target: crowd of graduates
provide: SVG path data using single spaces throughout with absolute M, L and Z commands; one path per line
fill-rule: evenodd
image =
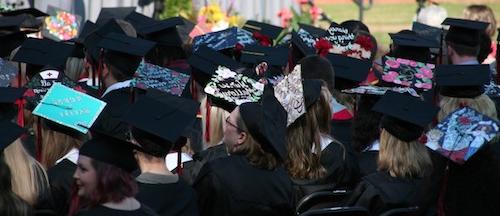
M 126 8 L 103 8 L 96 22 L 85 21 L 75 39 L 58 41 L 42 36 L 44 12 L 32 8 L 1 13 L 0 19 L 0 215 L 208 215 L 500 215 L 500 154 L 498 113 L 496 102 L 500 95 L 495 59 L 497 42 L 492 40 L 497 25 L 492 10 L 482 4 L 467 7 L 466 18 L 442 18 L 439 28 L 416 22 L 411 29 L 389 34 L 392 40 L 389 52 L 377 57 L 377 42 L 366 25 L 359 21 L 332 22 L 328 30 L 301 23 L 294 31 L 249 19 L 242 28 L 235 27 L 190 38 L 190 32 L 197 26 L 181 17 L 156 20 Z

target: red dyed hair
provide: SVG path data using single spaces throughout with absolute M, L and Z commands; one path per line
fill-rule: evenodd
M 70 209 L 68 215 L 75 215 L 80 209 L 91 208 L 103 203 L 112 202 L 119 202 L 128 197 L 134 197 L 138 191 L 137 185 L 132 175 L 126 171 L 113 165 L 95 160 L 92 160 L 91 163 L 95 170 L 96 170 L 97 184 L 95 189 L 89 197 L 82 198 L 77 196 L 77 189 L 74 185 Z

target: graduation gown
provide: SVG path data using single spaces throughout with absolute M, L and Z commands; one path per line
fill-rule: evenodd
M 388 172 L 377 172 L 370 175 L 363 177 L 361 181 L 351 195 L 346 204 L 349 206 L 360 206 L 368 209 L 371 215 L 377 215 L 394 208 L 401 208 L 419 206 L 426 194 L 421 192 L 425 185 L 423 180 L 419 178 L 409 179 L 394 177 L 390 176 Z
M 327 173 L 323 179 L 321 183 L 331 183 L 335 184 L 337 188 L 353 188 L 357 183 L 359 181 L 360 175 L 359 167 L 356 156 L 353 152 L 349 152 L 346 147 L 342 144 L 337 142 L 331 142 L 326 148 L 322 150 L 320 160 L 321 165 L 326 169 Z
M 360 175 L 362 176 L 366 176 L 373 173 L 377 172 L 377 169 L 378 151 L 365 151 L 358 154 L 358 161 L 360 169 Z
M 157 215 L 154 211 L 147 207 L 142 204 L 140 208 L 136 210 L 130 211 L 121 210 L 113 209 L 100 205 L 99 205 L 94 208 L 80 211 L 75 215 L 80 216 L 157 216 Z
M 198 175 L 199 172 L 205 163 L 216 159 L 228 156 L 228 152 L 224 143 L 208 148 L 198 153 L 193 156 L 193 160 L 183 163 L 183 171 L 181 176 L 188 184 L 192 185 Z
M 197 192 L 199 197 L 199 204 L 201 215 L 205 216 L 246 215 L 252 216 L 259 215 L 269 216 L 273 215 L 280 216 L 293 215 L 294 211 L 292 204 L 292 184 L 285 169 L 280 165 L 273 170 L 267 170 L 256 167 L 250 164 L 246 157 L 241 155 L 232 155 L 227 157 L 216 159 L 205 164 L 201 170 L 193 186 Z
M 331 120 L 331 129 L 330 133 L 332 137 L 333 137 L 341 143 L 345 145 L 346 149 L 350 152 L 354 152 L 354 150 L 351 145 L 352 135 L 351 129 L 352 125 L 352 119 L 347 119 L 349 120 Z
M 50 168 L 47 172 L 48 176 L 52 195 L 53 203 L 55 203 L 54 208 L 57 214 L 58 215 L 63 216 L 67 215 L 69 209 L 71 197 L 73 183 L 74 181 L 73 176 L 76 169 L 77 165 L 67 159 L 65 159 Z
M 161 216 L 195 216 L 199 215 L 195 191 L 185 182 L 177 176 L 171 176 L 146 173 L 144 173 L 136 178 L 138 185 L 139 193 L 136 195 L 136 199 L 145 204 Z

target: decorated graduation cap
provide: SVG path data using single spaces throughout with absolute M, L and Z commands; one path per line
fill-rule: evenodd
M 296 32 L 292 30 L 291 37 L 292 35 L 291 41 L 293 45 L 297 48 L 300 53 L 304 56 L 315 54 L 315 51 L 314 46 L 316 42 L 316 38 L 304 29 L 300 29 Z
M 413 31 L 409 30 L 404 30 L 393 34 L 389 34 L 392 40 L 393 47 L 388 55 L 398 58 L 410 59 L 422 62 L 430 62 L 432 57 L 431 54 L 431 48 L 439 48 L 441 43 L 436 43 L 435 41 L 424 38 L 419 35 Z
M 46 38 L 49 38 L 58 41 L 64 40 L 63 41 L 69 40 L 75 38 L 78 34 L 81 22 L 81 17 L 75 14 L 69 13 L 69 12 L 53 6 L 49 5 L 47 11 L 51 15 L 44 19 L 44 27 L 42 31 L 42 35 Z
M 379 77 L 378 78 L 386 82 L 395 84 L 400 86 L 416 88 L 416 89 L 427 90 L 432 89 L 433 85 L 433 70 L 436 66 L 434 64 L 418 62 L 417 61 L 399 58 L 396 58 L 388 56 L 383 56 L 383 73 L 376 72 L 375 74 Z
M 163 93 L 154 97 L 147 95 L 139 98 L 137 102 L 132 105 L 128 112 L 124 117 L 123 121 L 131 125 L 132 127 L 132 136 L 136 139 L 135 135 L 144 135 L 143 133 L 156 136 L 161 139 L 162 143 L 154 143 L 163 147 L 166 155 L 173 146 L 185 133 L 187 128 L 195 121 L 197 112 L 199 107 L 199 103 L 192 100 L 171 95 Z M 140 137 L 137 137 L 139 142 L 140 144 Z M 145 146 L 144 149 L 148 153 L 147 149 Z
M 177 30 L 177 26 L 183 25 L 185 24 L 184 20 L 179 17 L 174 17 L 159 21 L 153 20 L 148 22 L 141 24 L 141 26 L 136 29 L 140 34 L 144 36 L 145 39 L 151 40 L 156 42 L 160 45 L 168 46 L 181 47 L 185 42 Z
M 462 19 L 452 18 L 447 18 L 443 21 L 442 25 L 446 25 L 450 26 L 447 35 L 446 33 L 445 41 L 452 43 L 461 45 L 469 47 L 475 47 L 479 45 L 480 39 L 480 33 L 486 29 L 490 24 L 485 22 L 475 21 Z
M 236 27 L 232 27 L 221 31 L 213 32 L 198 36 L 193 39 L 193 50 L 197 50 L 199 46 L 203 44 L 210 48 L 211 48 L 217 51 L 235 47 L 238 44 L 245 46 L 250 44 L 254 44 L 256 41 L 252 38 L 252 34 L 244 29 L 240 29 Z
M 79 154 L 85 156 L 89 157 L 95 160 L 109 164 L 115 166 L 124 170 L 130 173 L 138 169 L 137 161 L 135 160 L 133 151 L 136 149 L 140 149 L 139 147 L 131 143 L 117 138 L 105 132 L 96 131 L 92 131 L 93 138 L 85 142 L 79 150 Z
M 243 68 L 243 65 L 229 57 L 225 56 L 225 55 L 203 45 L 198 48 L 198 50 L 193 53 L 187 61 L 191 65 L 192 69 L 192 75 L 196 81 L 198 81 L 202 86 L 206 85 L 215 73 L 219 66 L 223 66 L 231 70 L 231 71 L 235 71 L 240 68 Z
M 167 68 L 162 67 L 142 61 L 136 71 L 135 86 L 142 88 L 150 88 L 159 90 L 173 95 L 180 96 L 189 81 L 190 77 L 189 75 Z
M 136 70 L 140 63 L 142 58 L 148 51 L 154 47 L 155 43 L 150 41 L 131 37 L 121 34 L 112 32 L 104 36 L 97 46 L 105 50 L 103 54 L 105 62 L 106 63 L 110 64 L 120 70 L 120 72 L 128 76 L 133 76 Z
M 325 29 L 319 28 L 311 25 L 300 23 L 299 24 L 299 29 L 303 29 L 304 30 L 310 34 L 314 37 L 317 38 L 321 38 L 325 36 L 326 36 L 327 32 Z
M 371 110 L 384 114 L 384 117 L 382 118 L 381 127 L 388 131 L 392 135 L 403 141 L 408 142 L 414 141 L 420 137 L 425 129 L 435 116 L 439 110 L 439 108 L 429 103 L 427 103 L 419 99 L 406 94 L 397 93 L 388 91 L 374 106 Z
M 386 92 L 391 91 L 401 93 L 405 93 L 415 97 L 420 97 L 420 96 L 413 88 L 407 87 L 387 87 L 368 85 L 370 86 L 359 86 L 354 88 L 341 90 L 344 93 L 350 94 L 367 95 L 376 95 L 380 96 L 385 94 Z
M 484 93 L 484 85 L 488 83 L 490 79 L 489 74 L 490 70 L 488 65 L 438 65 L 435 71 L 435 79 L 436 83 L 440 88 L 440 94 L 444 96 L 459 98 L 473 98 L 478 96 Z
M 305 92 L 304 86 L 302 81 L 301 70 L 301 65 L 296 65 L 293 71 L 289 74 L 281 81 L 274 86 L 274 94 L 277 99 L 283 107 L 287 112 L 287 126 L 293 123 L 299 117 L 306 113 L 307 106 L 306 105 L 304 96 Z
M 239 106 L 240 115 L 247 128 L 249 133 L 252 135 L 265 151 L 273 154 L 279 160 L 286 160 L 286 143 L 285 139 L 286 135 L 287 117 L 287 113 L 273 94 L 272 87 L 267 86 L 264 95 L 263 95 L 261 104 L 256 102 L 244 103 Z
M 13 58 L 12 61 L 28 63 L 29 64 L 41 66 L 47 66 L 45 65 L 56 67 L 59 69 L 63 69 L 65 67 L 67 58 L 72 54 L 74 47 L 68 44 L 60 42 L 56 42 L 48 39 L 42 39 L 28 38 L 21 46 L 17 53 Z
M 274 66 L 282 67 L 287 65 L 288 59 L 288 55 L 289 49 L 285 47 L 269 47 L 258 45 L 249 45 L 244 48 L 241 53 L 242 53 L 241 58 L 241 62 L 254 64 L 258 64 L 262 62 L 267 62 L 269 65 Z
M 12 63 L 1 58 L 0 59 L 0 87 L 6 87 L 10 85 L 10 81 L 18 74 L 18 70 L 16 66 Z
M 252 20 L 248 20 L 243 26 L 243 30 L 244 29 L 253 33 L 255 32 L 259 32 L 259 33 L 271 38 L 271 39 L 275 39 L 280 35 L 283 30 L 283 28 L 269 24 Z
M 331 63 L 335 73 L 335 88 L 340 90 L 352 88 L 360 83 L 365 80 L 371 67 L 371 61 L 362 60 L 341 55 L 337 54 L 328 54 L 327 58 Z
M 500 123 L 497 121 L 487 116 L 480 113 L 472 108 L 466 106 L 456 110 L 443 119 L 436 127 L 427 132 L 427 141 L 426 146 L 435 151 L 448 158 L 454 162 L 459 164 L 463 164 L 475 154 L 482 146 L 490 141 L 499 134 Z
M 350 48 L 355 39 L 355 34 L 349 31 L 348 29 L 341 26 L 335 23 L 332 23 L 328 29 L 327 32 L 323 38 L 329 41 L 334 47 L 334 52 L 337 53 L 341 53 L 346 50 Z
M 86 134 L 106 105 L 106 103 L 100 100 L 88 95 L 70 88 L 59 83 L 55 83 L 47 92 L 43 98 L 33 111 L 33 114 L 78 131 L 83 134 Z
M 224 100 L 216 104 L 222 104 L 222 108 L 231 111 L 237 106 L 243 103 L 250 102 L 257 102 L 261 97 L 263 93 L 264 89 L 264 84 L 250 78 L 240 73 L 237 73 L 225 67 L 219 66 L 214 75 L 210 81 L 204 89 L 205 93 L 206 93 L 212 96 L 212 100 Z
M 111 8 L 101 8 L 100 12 L 96 21 L 97 25 L 101 26 L 107 22 L 112 19 L 124 19 L 133 12 L 134 12 L 136 8 L 134 7 L 113 7 Z
M 0 121 L 0 153 L 22 135 L 25 133 L 25 129 L 12 122 L 4 120 Z

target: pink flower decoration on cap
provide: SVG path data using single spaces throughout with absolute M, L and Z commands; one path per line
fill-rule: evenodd
M 395 80 L 399 74 L 397 72 L 393 71 L 389 71 L 388 73 L 382 76 L 382 78 L 384 81 L 391 82 L 395 82 L 399 80 Z
M 400 63 L 396 61 L 392 60 L 387 60 L 385 63 L 386 65 L 392 68 L 398 68 L 400 67 Z

